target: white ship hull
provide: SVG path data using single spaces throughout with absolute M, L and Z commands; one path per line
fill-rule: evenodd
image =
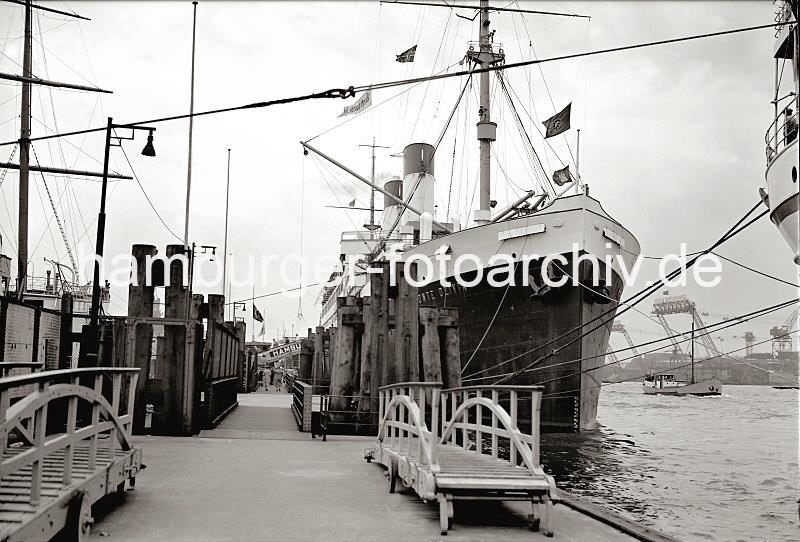
M 645 382 L 643 386 L 644 393 L 650 395 L 671 395 L 680 396 L 693 395 L 698 396 L 721 395 L 722 385 L 720 379 L 711 379 L 691 384 L 681 385 L 668 385 L 663 387 L 653 386 L 652 383 Z

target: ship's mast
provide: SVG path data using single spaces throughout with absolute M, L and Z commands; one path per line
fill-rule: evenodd
M 32 58 L 32 9 L 30 0 L 26 0 L 25 9 L 25 16 L 23 64 L 23 75 L 22 90 L 21 98 L 22 102 L 21 113 L 19 172 L 19 205 L 18 228 L 18 268 L 17 297 L 22 299 L 26 284 L 26 276 L 28 261 L 28 219 L 29 165 L 31 98 Z
M 474 215 L 474 219 L 477 224 L 487 224 L 491 218 L 491 143 L 496 140 L 496 123 L 491 121 L 490 84 L 490 72 L 480 72 L 479 83 L 479 95 L 480 99 L 479 118 L 477 125 L 477 135 L 480 146 L 479 169 L 479 208 Z M 488 0 L 481 0 L 479 43 L 479 50 L 477 55 L 472 52 L 468 53 L 468 57 L 482 67 L 486 67 L 503 60 L 502 50 L 496 53 L 492 49 L 493 32 L 490 32 L 489 7 Z

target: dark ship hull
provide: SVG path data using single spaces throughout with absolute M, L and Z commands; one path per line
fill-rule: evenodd
M 407 254 L 425 253 L 434 254 L 443 245 L 448 245 L 454 258 L 463 253 L 479 254 L 487 262 L 491 254 L 506 253 L 518 261 L 524 256 L 540 255 L 530 265 L 527 273 L 539 276 L 541 256 L 562 253 L 569 262 L 563 269 L 570 279 L 564 286 L 549 289 L 537 287 L 535 278 L 529 281 L 530 285 L 521 285 L 522 266 L 516 263 L 515 286 L 491 286 L 487 281 L 489 267 L 483 269 L 483 280 L 473 287 L 457 286 L 443 287 L 434 272 L 432 282 L 419 288 L 419 305 L 458 308 L 463 385 L 492 384 L 509 374 L 508 384 L 541 384 L 545 386 L 541 409 L 541 426 L 548 431 L 581 431 L 595 428 L 598 401 L 601 387 L 600 372 L 594 369 L 604 364 L 615 308 L 624 287 L 617 264 L 612 265 L 607 283 L 593 283 L 592 263 L 582 260 L 573 273 L 572 260 L 578 255 L 595 255 L 601 280 L 606 277 L 604 259 L 609 256 L 619 257 L 629 270 L 639 251 L 637 239 L 603 211 L 597 201 L 582 195 L 559 200 L 545 211 L 527 217 L 470 229 L 444 236 L 409 250 Z M 462 283 L 472 281 L 478 271 L 461 272 Z M 564 349 L 531 367 L 540 357 L 564 345 Z M 454 282 L 451 265 L 445 272 L 450 282 Z M 579 339 L 574 339 L 596 327 L 594 331 Z M 579 284 L 573 284 L 572 275 L 577 276 Z M 494 277 L 502 283 L 503 275 Z

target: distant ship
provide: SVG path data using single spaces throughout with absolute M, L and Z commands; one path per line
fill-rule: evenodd
M 774 50 L 775 82 L 773 101 L 774 109 L 774 120 L 766 132 L 766 179 L 767 191 L 760 190 L 763 202 L 770 208 L 770 218 L 792 250 L 795 263 L 800 264 L 800 216 L 798 212 L 800 200 L 800 188 L 798 184 L 798 164 L 800 160 L 798 146 L 798 110 L 800 106 L 800 74 L 798 70 L 798 57 L 800 53 L 800 33 L 797 26 L 798 14 L 798 1 L 794 0 L 777 3 L 776 22 L 781 23 L 777 28 Z
M 452 256 L 443 271 L 453 287 L 441 286 L 438 265 L 423 279 L 429 283 L 419 288 L 420 305 L 458 308 L 463 384 L 491 384 L 501 378 L 511 377 L 507 384 L 545 384 L 541 413 L 541 427 L 551 431 L 578 431 L 595 428 L 601 376 L 594 369 L 603 366 L 615 309 L 622 293 L 623 283 L 618 257 L 630 270 L 641 249 L 635 236 L 610 216 L 575 175 L 566 170 L 567 181 L 537 192 L 533 190 L 504 209 L 495 212 L 490 187 L 492 152 L 490 148 L 498 133 L 497 124 L 490 119 L 490 73 L 480 73 L 480 104 L 477 121 L 477 137 L 480 147 L 478 192 L 480 203 L 472 225 L 464 228 L 448 215 L 444 223 L 436 223 L 434 145 L 414 142 L 403 149 L 403 178 L 394 178 L 383 185 L 384 205 L 381 222 L 363 230 L 342 233 L 339 261 L 330 278 L 342 277 L 338 285 L 322 290 L 320 325 L 335 326 L 337 297 L 369 294 L 365 273 L 349 273 L 347 256 L 375 257 L 381 246 L 399 245 L 405 259 L 422 254 L 433 260 L 440 250 Z M 488 2 L 481 0 L 480 42 L 470 44 L 466 59 L 470 66 L 482 67 L 504 63 L 504 54 L 490 29 Z M 514 286 L 491 286 L 487 281 L 489 258 L 497 253 L 510 256 L 520 275 L 522 266 L 516 265 L 527 257 L 533 260 L 530 285 L 522 286 L 518 275 Z M 554 254 L 564 255 L 578 283 L 552 287 L 542 283 L 542 258 Z M 608 283 L 591 281 L 591 263 L 582 261 L 572 270 L 573 248 L 578 255 L 594 255 L 600 263 L 600 277 L 605 277 L 605 257 L 614 257 Z M 461 278 L 470 283 L 480 270 L 482 278 L 469 287 L 455 285 L 454 259 L 465 254 L 477 256 L 481 262 L 469 260 L 459 269 Z M 599 328 L 534 367 L 530 367 L 538 358 L 576 338 L 588 323 Z M 553 279 L 564 278 L 564 269 L 549 264 L 544 271 Z M 305 148 L 343 167 L 305 143 Z

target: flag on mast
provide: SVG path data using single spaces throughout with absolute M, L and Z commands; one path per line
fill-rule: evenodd
M 571 102 L 561 111 L 546 120 L 542 124 L 545 126 L 546 130 L 545 138 L 556 136 L 570 129 L 570 120 Z
M 559 186 L 562 186 L 572 182 L 573 178 L 569 170 L 569 164 L 567 166 L 561 169 L 554 172 L 552 178 L 555 183 Z
M 403 63 L 414 62 L 417 45 L 415 45 L 398 55 L 396 55 L 396 62 Z
M 264 319 L 261 313 L 256 306 L 254 302 L 253 305 L 253 317 L 254 321 L 262 322 L 263 324 L 264 320 Z
M 361 96 L 358 100 L 351 105 L 345 107 L 339 117 L 361 112 L 371 106 L 372 102 L 371 97 L 371 90 L 366 90 Z
M 265 323 L 262 322 L 262 327 L 260 332 L 258 336 L 261 337 L 263 337 L 265 334 Z

